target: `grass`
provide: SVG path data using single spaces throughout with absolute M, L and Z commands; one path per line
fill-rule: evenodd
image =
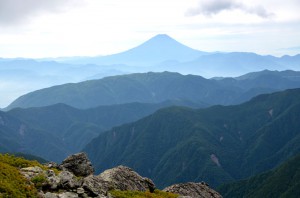
M 112 190 L 114 191 L 110 191 L 110 193 L 113 197 L 118 198 L 177 198 L 179 195 L 171 193 L 165 192 L 159 190 L 155 190 L 154 193 L 150 193 L 149 191 L 144 192 L 138 191 L 126 191 Z
M 37 194 L 38 193 L 37 186 L 42 182 L 46 180 L 46 178 L 38 177 L 34 177 L 31 182 L 26 179 L 19 171 L 21 168 L 38 166 L 45 170 L 47 168 L 36 161 L 27 160 L 21 157 L 15 157 L 14 155 L 6 154 L 0 154 L 0 198 L 16 198 L 14 197 L 23 198 L 33 198 L 38 197 Z

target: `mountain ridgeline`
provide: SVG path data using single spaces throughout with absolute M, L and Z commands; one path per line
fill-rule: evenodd
M 260 95 L 245 103 L 233 106 L 214 106 L 209 108 L 196 110 L 184 107 L 172 107 L 160 110 L 155 113 L 136 122 L 118 127 L 101 134 L 83 149 L 90 157 L 98 172 L 120 164 L 126 165 L 151 178 L 161 187 L 174 183 L 190 181 L 198 182 L 205 181 L 215 187 L 224 183 L 248 177 L 271 169 L 300 152 L 300 89 L 293 89 L 277 93 Z
M 246 101 L 259 94 L 272 92 L 292 88 L 296 88 L 300 87 L 300 72 L 292 71 L 281 71 L 283 72 L 265 70 L 260 72 L 252 73 L 235 78 L 206 79 L 200 76 L 192 75 L 182 75 L 178 73 L 167 72 L 157 73 L 149 72 L 108 77 L 98 80 L 92 80 L 79 83 L 66 84 L 43 89 L 29 93 L 20 97 L 10 104 L 6 109 L 10 109 L 18 107 L 26 108 L 31 107 L 39 107 L 62 103 L 78 108 L 87 108 L 96 107 L 102 105 L 110 105 L 136 102 L 147 103 L 157 103 L 169 100 L 179 100 L 190 101 L 193 103 L 212 105 L 219 104 L 225 105 L 238 104 Z

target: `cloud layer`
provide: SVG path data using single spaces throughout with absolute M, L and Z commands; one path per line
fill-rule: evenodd
M 72 6 L 78 4 L 79 0 L 72 0 L 74 1 L 68 0 L 0 0 L 0 24 L 5 25 L 11 25 L 25 21 L 29 18 L 41 13 L 48 12 L 59 12 L 63 11 L 66 7 Z
M 274 15 L 274 14 L 267 11 L 263 6 L 259 5 L 251 7 L 246 5 L 243 3 L 239 1 L 233 0 L 206 0 L 199 2 L 199 4 L 197 7 L 188 9 L 186 13 L 186 16 L 192 16 L 201 15 L 210 16 L 215 15 L 223 11 L 234 10 L 240 10 L 246 13 L 256 15 L 262 18 L 268 18 Z

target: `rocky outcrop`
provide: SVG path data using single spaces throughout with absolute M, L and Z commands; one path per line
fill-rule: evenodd
M 123 166 L 119 166 L 114 168 L 105 171 L 98 176 L 100 178 L 104 181 L 108 182 L 110 186 L 114 189 L 122 190 L 139 191 L 147 191 L 154 192 L 155 188 L 155 185 L 151 179 L 142 177 L 137 173 L 131 169 L 127 167 Z
M 73 173 L 74 173 L 75 176 L 81 176 L 83 177 L 88 176 L 94 173 L 94 169 L 92 166 L 92 164 L 85 153 L 77 153 L 79 154 L 75 154 L 68 157 L 63 161 L 61 165 L 62 169 L 65 169 Z
M 109 193 L 110 190 L 118 190 L 125 191 L 123 190 L 136 191 L 147 191 L 154 192 L 155 188 L 155 184 L 148 178 L 144 178 L 130 168 L 123 166 L 119 166 L 105 171 L 99 175 L 93 175 L 94 170 L 85 153 L 78 153 L 80 154 L 71 155 L 59 165 L 55 163 L 50 163 L 46 164 L 47 169 L 36 166 L 36 167 L 21 168 L 20 172 L 40 190 L 39 197 L 48 198 L 71 198 L 82 197 L 80 198 L 95 197 L 101 198 L 108 197 L 113 198 Z M 209 188 L 207 184 L 203 183 L 189 183 L 185 184 L 177 184 L 164 189 L 164 191 L 180 194 L 182 197 L 217 198 L 221 197 L 217 192 Z
M 209 185 L 203 182 L 199 183 L 187 182 L 189 183 L 176 184 L 165 188 L 163 191 L 178 194 L 184 197 L 199 198 L 222 198 L 222 196 L 217 192 L 210 188 Z

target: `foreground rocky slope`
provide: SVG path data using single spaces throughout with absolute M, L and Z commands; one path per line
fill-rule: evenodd
M 196 184 L 197 183 L 177 184 L 182 187 L 171 187 L 167 188 L 163 191 L 158 191 L 151 179 L 142 177 L 131 169 L 124 166 L 119 166 L 105 171 L 98 175 L 93 175 L 94 169 L 91 163 L 85 153 L 79 153 L 70 156 L 63 161 L 60 165 L 52 162 L 48 163 L 44 166 L 35 162 L 27 164 L 30 167 L 24 167 L 24 161 L 19 171 L 27 180 L 22 180 L 23 183 L 27 183 L 24 188 L 26 190 L 31 189 L 30 194 L 22 194 L 22 192 L 18 194 L 13 194 L 6 189 L 0 187 L 0 197 L 14 197 L 16 196 L 23 197 L 60 198 L 93 197 L 125 197 L 120 195 L 120 192 L 129 192 L 131 193 L 129 197 L 135 197 L 133 192 L 140 192 L 137 197 L 181 197 L 179 196 L 218 198 L 222 196 L 210 188 L 206 184 L 202 183 Z M 8 156 L 12 162 L 19 159 L 11 156 Z M 2 174 L 4 170 L 0 169 L 0 176 L 7 175 L 7 173 Z M 0 166 L 4 161 L 1 154 Z M 142 192 L 148 193 L 143 196 Z

